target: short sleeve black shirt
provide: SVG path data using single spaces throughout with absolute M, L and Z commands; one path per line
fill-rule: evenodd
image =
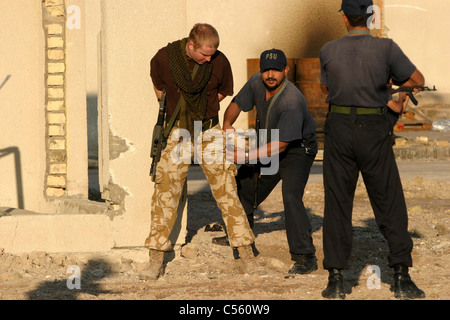
M 339 39 L 325 44 L 320 52 L 321 70 L 321 83 L 327 85 L 329 92 L 326 102 L 341 106 L 378 107 L 385 106 L 388 102 L 389 96 L 387 85 L 390 78 L 399 82 L 406 81 L 416 69 L 414 65 L 395 42 L 390 39 L 373 37 L 369 35 L 361 35 L 359 36 L 345 36 Z
M 288 142 L 312 137 L 316 129 L 316 125 L 312 117 L 307 108 L 306 100 L 298 88 L 289 81 L 284 91 L 279 96 L 270 110 L 269 119 L 269 123 L 266 125 L 266 118 L 268 109 L 273 97 L 266 101 L 266 89 L 262 80 L 260 72 L 256 72 L 248 81 L 234 98 L 233 102 L 237 103 L 241 110 L 247 112 L 256 107 L 261 129 L 279 129 L 279 141 Z
M 225 96 L 229 96 L 233 95 L 233 76 L 231 66 L 229 61 L 223 53 L 218 50 L 212 57 L 211 62 L 213 66 L 211 77 L 208 86 L 208 101 L 205 120 L 211 119 L 218 115 L 220 107 L 218 96 L 219 93 Z M 159 90 L 165 89 L 167 93 L 167 99 L 166 104 L 168 117 L 172 115 L 177 105 L 180 98 L 179 88 L 175 84 L 170 69 L 168 52 L 167 47 L 162 47 L 151 60 L 150 67 L 151 65 L 150 73 L 153 84 Z M 194 67 L 195 61 L 188 58 L 189 67 L 191 71 Z

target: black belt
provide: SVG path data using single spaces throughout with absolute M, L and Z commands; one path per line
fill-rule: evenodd
M 351 114 L 351 109 L 355 109 L 357 115 L 362 115 L 366 114 L 367 115 L 372 114 L 377 115 L 381 115 L 385 113 L 385 108 L 383 107 L 374 107 L 376 108 L 368 107 L 357 107 L 339 106 L 331 104 L 330 107 L 330 112 L 336 113 L 347 114 Z

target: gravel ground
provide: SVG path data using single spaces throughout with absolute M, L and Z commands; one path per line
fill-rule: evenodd
M 289 276 L 287 272 L 292 264 L 287 245 L 280 188 L 276 188 L 265 202 L 258 208 L 255 227 L 256 245 L 259 252 L 258 261 L 266 270 L 266 275 L 247 275 L 241 273 L 230 248 L 211 244 L 211 238 L 223 235 L 223 231 L 209 232 L 204 230 L 207 225 L 222 224 L 220 213 L 209 191 L 189 193 L 188 210 L 188 243 L 180 249 L 166 255 L 166 275 L 156 281 L 144 281 L 139 279 L 139 273 L 146 265 L 148 251 L 143 248 L 118 248 L 108 252 L 90 253 L 57 253 L 35 252 L 19 255 L 13 255 L 0 250 L 0 300 L 52 299 L 65 300 L 184 300 L 322 300 L 321 293 L 327 282 L 327 271 L 322 268 L 323 253 L 322 249 L 323 187 L 321 183 L 309 183 L 306 189 L 304 200 L 313 226 L 313 238 L 316 246 L 319 269 L 309 275 Z M 409 228 L 414 242 L 413 260 L 414 266 L 410 271 L 412 278 L 425 293 L 428 300 L 446 300 L 450 298 L 450 286 L 449 256 L 450 246 L 449 222 L 450 181 L 432 181 L 417 177 L 403 182 L 410 218 Z M 395 300 L 390 289 L 393 283 L 392 272 L 387 264 L 388 245 L 377 229 L 364 186 L 361 182 L 357 189 L 354 206 L 354 244 L 349 269 L 345 271 L 347 290 L 352 292 L 346 296 L 348 300 Z M 379 282 L 368 270 L 368 266 L 378 266 L 381 278 Z

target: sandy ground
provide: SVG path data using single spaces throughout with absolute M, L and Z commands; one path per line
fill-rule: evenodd
M 56 253 L 35 252 L 19 255 L 13 255 L 0 250 L 0 300 L 56 299 L 63 300 L 194 300 L 322 300 L 321 291 L 326 287 L 328 272 L 322 268 L 323 185 L 313 178 L 307 186 L 304 199 L 313 228 L 313 235 L 319 266 L 318 270 L 308 275 L 289 276 L 287 272 L 293 263 L 288 252 L 280 187 L 276 188 L 265 202 L 259 207 L 255 217 L 256 246 L 260 253 L 257 259 L 266 271 L 266 275 L 249 275 L 241 273 L 229 247 L 218 246 L 211 243 L 211 238 L 223 235 L 222 231 L 210 232 L 204 230 L 207 225 L 222 224 L 220 213 L 209 191 L 189 192 L 188 213 L 188 236 L 186 245 L 166 256 L 167 263 L 165 276 L 155 281 L 139 280 L 139 273 L 146 265 L 148 251 L 143 248 L 121 248 L 99 253 Z M 450 298 L 450 235 L 449 231 L 450 195 L 450 183 L 448 179 L 430 180 L 418 176 L 403 181 L 409 213 L 409 229 L 414 243 L 413 258 L 414 266 L 410 271 L 412 278 L 425 293 L 428 300 L 446 300 Z M 363 183 L 359 183 L 356 194 L 353 215 L 354 244 L 349 269 L 344 272 L 348 293 L 347 300 L 395 300 L 392 292 L 393 274 L 387 263 L 388 246 L 377 228 Z M 368 271 L 369 265 L 378 270 L 380 278 Z

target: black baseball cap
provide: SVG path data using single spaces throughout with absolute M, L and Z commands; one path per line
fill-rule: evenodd
M 343 11 L 346 15 L 365 16 L 371 13 L 372 12 L 367 12 L 369 7 L 373 5 L 373 1 L 371 0 L 343 0 L 342 2 L 341 9 L 338 11 Z
M 263 51 L 260 57 L 260 71 L 263 72 L 269 69 L 275 69 L 279 71 L 283 71 L 285 68 L 287 64 L 287 60 L 285 55 L 282 50 L 274 49 Z

